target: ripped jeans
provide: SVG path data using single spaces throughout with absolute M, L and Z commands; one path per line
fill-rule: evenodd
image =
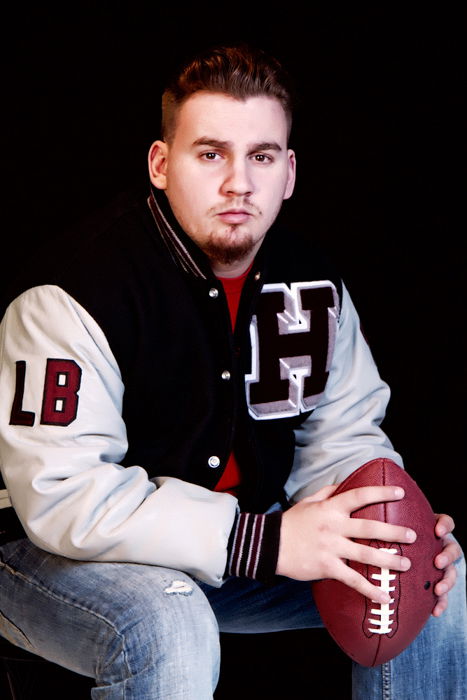
M 97 681 L 91 697 L 95 700 L 206 700 L 212 699 L 219 672 L 219 632 L 268 632 L 322 626 L 312 599 L 309 584 L 283 579 L 270 588 L 248 579 L 230 578 L 219 590 L 195 581 L 186 574 L 169 569 L 136 564 L 79 562 L 52 555 L 38 549 L 27 540 L 19 540 L 0 547 L 0 634 L 19 646 Z M 461 700 L 467 697 L 465 574 L 460 571 L 456 590 L 451 592 L 449 609 L 438 619 L 431 618 L 418 638 L 395 660 L 376 668 L 353 667 L 353 698 L 357 700 L 385 699 L 400 700 Z

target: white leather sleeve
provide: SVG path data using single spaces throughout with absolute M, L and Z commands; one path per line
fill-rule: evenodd
M 237 500 L 229 494 L 219 493 L 173 478 L 149 479 L 146 471 L 138 465 L 125 468 L 119 465 L 127 450 L 126 430 L 121 413 L 124 388 L 116 361 L 101 328 L 76 301 L 55 285 L 29 289 L 10 305 L 0 326 L 0 465 L 10 498 L 30 539 L 41 548 L 73 559 L 102 561 L 147 563 L 183 570 L 215 586 L 221 585 L 226 563 L 228 538 L 235 518 Z M 41 424 L 42 399 L 47 358 L 73 359 L 82 370 L 77 417 L 68 426 Z M 10 425 L 16 378 L 16 363 L 24 360 L 26 371 L 22 410 L 35 414 L 33 425 Z
M 340 483 L 351 473 L 368 461 L 375 458 L 388 457 L 403 467 L 402 458 L 394 450 L 388 438 L 379 426 L 384 417 L 390 394 L 387 384 L 381 380 L 368 345 L 361 331 L 359 318 L 346 288 L 344 286 L 342 304 L 333 358 L 326 389 L 320 403 L 307 420 L 296 431 L 296 445 L 294 465 L 286 486 L 286 494 L 293 503 L 317 491 L 323 486 Z

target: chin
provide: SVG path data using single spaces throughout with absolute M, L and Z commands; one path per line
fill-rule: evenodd
M 254 242 L 250 239 L 242 241 L 238 241 L 230 244 L 224 241 L 219 243 L 211 241 L 204 246 L 203 250 L 210 260 L 214 263 L 225 265 L 230 265 L 241 261 L 251 255 L 255 247 Z

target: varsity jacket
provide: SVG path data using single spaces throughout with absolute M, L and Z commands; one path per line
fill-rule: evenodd
M 180 228 L 163 193 L 151 192 L 149 198 L 129 195 L 53 245 L 9 303 L 0 328 L 0 463 L 5 485 L 3 505 L 12 504 L 29 538 L 42 549 L 80 560 L 137 562 L 181 569 L 217 587 L 223 583 L 229 542 L 238 512 L 264 513 L 275 503 L 291 504 L 328 484 L 337 483 L 368 460 L 385 456 L 402 463 L 380 426 L 390 392 L 380 378 L 349 296 L 332 266 L 298 235 L 275 224 L 267 234 L 244 285 L 234 333 L 222 285 L 212 272 L 206 257 Z M 238 498 L 215 490 L 232 450 L 242 470 L 242 482 Z

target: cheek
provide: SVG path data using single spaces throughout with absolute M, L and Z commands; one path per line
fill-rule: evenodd
M 289 176 L 288 168 L 282 167 L 274 172 L 272 170 L 265 173 L 259 182 L 264 199 L 264 200 L 269 202 L 269 208 L 273 208 L 277 202 L 281 204 L 287 191 Z
M 275 181 L 266 183 L 263 190 L 264 194 L 263 203 L 263 211 L 266 216 L 275 218 L 282 205 L 284 199 L 284 195 L 286 191 L 286 181 L 281 181 L 279 182 Z
M 178 214 L 191 212 L 190 211 L 192 207 L 192 199 L 194 200 L 193 194 L 189 187 L 187 189 L 185 180 L 180 181 L 176 178 L 170 178 L 168 182 L 167 193 L 168 198 L 174 212 Z
M 209 207 L 209 181 L 198 172 L 192 173 L 189 167 L 181 167 L 168 178 L 168 186 L 167 190 L 170 201 L 176 203 L 178 208 L 191 215 L 199 215 Z
M 171 186 L 167 188 L 167 195 L 174 214 L 183 230 L 192 237 L 197 238 L 205 227 L 206 210 L 208 209 L 206 198 L 200 186 L 191 186 L 187 185 L 187 181 L 183 179 L 181 182 L 171 181 Z

